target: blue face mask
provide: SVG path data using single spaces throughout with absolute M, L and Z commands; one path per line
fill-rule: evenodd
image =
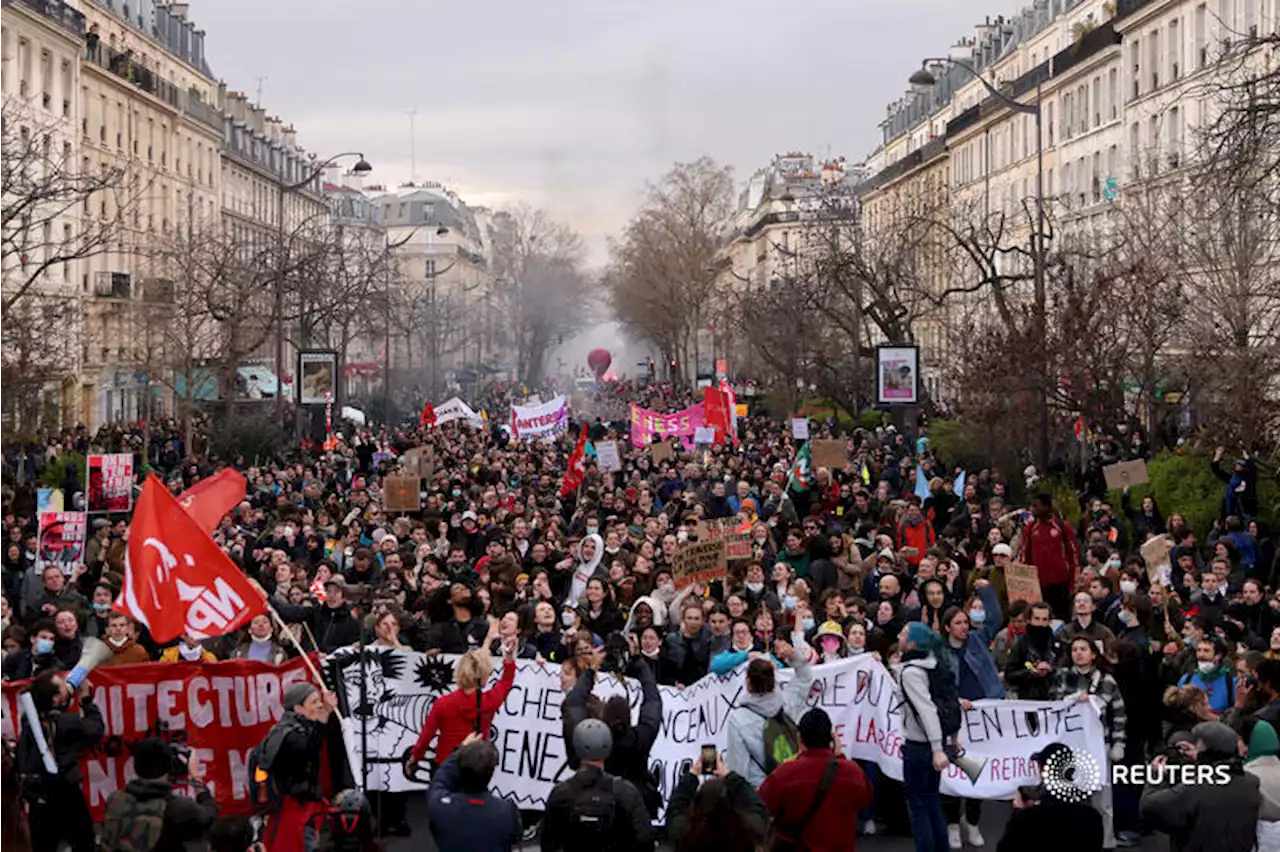
M 802 627 L 805 632 L 812 630 L 815 626 L 815 619 L 810 617 L 806 617 L 801 620 Z
M 34 653 L 37 655 L 44 655 L 52 653 L 54 648 L 54 642 L 50 639 L 37 639 L 34 644 Z
M 787 595 L 782 599 L 782 606 L 784 610 L 794 610 L 797 602 L 795 596 Z
M 986 614 L 984 610 L 972 609 L 967 614 L 972 625 L 981 625 L 985 622 Z

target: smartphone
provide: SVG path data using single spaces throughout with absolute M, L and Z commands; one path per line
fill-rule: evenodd
M 717 749 L 714 744 L 704 744 L 701 748 L 701 774 L 706 775 L 711 775 L 715 773 L 717 767 L 718 759 Z

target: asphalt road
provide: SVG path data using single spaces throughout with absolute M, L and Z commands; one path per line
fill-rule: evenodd
M 412 836 L 407 838 L 388 838 L 388 852 L 422 852 L 424 839 L 429 838 L 424 797 L 414 796 L 408 809 L 409 821 L 413 831 Z M 984 806 L 980 828 L 986 842 L 982 849 L 995 850 L 1011 808 L 1007 803 L 995 802 Z M 859 836 L 858 847 L 859 852 L 914 852 L 914 843 L 908 836 Z M 1142 844 L 1137 848 L 1143 852 L 1168 852 L 1167 840 L 1161 834 L 1144 837 Z M 537 841 L 524 845 L 524 850 L 537 850 Z M 434 843 L 428 840 L 427 850 L 435 850 Z M 967 851 L 976 848 L 966 846 Z

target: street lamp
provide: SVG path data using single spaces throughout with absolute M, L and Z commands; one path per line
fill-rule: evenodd
M 293 184 L 286 184 L 281 176 L 277 181 L 277 246 L 279 257 L 275 293 L 276 331 L 276 410 L 278 423 L 284 424 L 284 389 L 283 380 L 285 364 L 284 357 L 284 283 L 285 261 L 285 196 L 310 184 L 320 174 L 340 159 L 353 156 L 358 159 L 352 168 L 352 173 L 363 177 L 373 169 L 361 152 L 345 152 L 331 157 L 319 163 L 307 177 Z M 296 382 L 301 377 L 295 377 Z
M 929 94 L 938 81 L 930 69 L 947 64 L 959 67 L 977 79 L 990 95 L 1004 106 L 1015 112 L 1034 116 L 1035 122 L 1037 167 L 1036 188 L 1036 226 L 1032 238 L 1032 249 L 1034 288 L 1033 332 L 1037 340 L 1044 341 L 1046 332 L 1045 233 L 1043 115 L 1041 81 L 1037 79 L 1034 103 L 1022 103 L 1002 93 L 983 77 L 981 73 L 969 63 L 959 59 L 934 57 L 924 59 L 920 68 L 910 75 L 908 81 L 913 92 L 919 95 Z M 1037 463 L 1042 469 L 1046 466 L 1049 447 L 1049 421 L 1046 400 L 1047 373 L 1042 358 L 1037 370 L 1037 385 L 1032 395 L 1039 420 L 1037 432 Z

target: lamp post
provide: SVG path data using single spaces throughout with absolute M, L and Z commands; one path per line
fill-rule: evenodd
M 1036 185 L 1036 224 L 1032 239 L 1033 281 L 1033 333 L 1041 344 L 1045 338 L 1047 322 L 1046 316 L 1047 304 L 1045 277 L 1045 221 L 1043 118 L 1041 82 L 1037 80 L 1034 102 L 1024 104 L 1002 93 L 983 77 L 980 72 L 967 62 L 951 58 L 927 58 L 922 61 L 922 66 L 909 77 L 909 84 L 916 94 L 927 94 L 938 82 L 930 68 L 946 64 L 957 66 L 976 78 L 992 97 L 1014 112 L 1034 116 L 1035 123 L 1037 168 Z M 1036 355 L 1036 383 L 1032 396 L 1037 418 L 1036 442 L 1036 460 L 1042 472 L 1047 465 L 1049 449 L 1049 418 L 1046 399 L 1048 377 L 1043 356 Z
M 339 159 L 353 156 L 358 159 L 352 169 L 352 173 L 363 176 L 372 170 L 372 166 L 366 161 L 362 153 L 346 152 L 331 157 L 318 164 L 307 177 L 293 184 L 286 184 L 282 176 L 277 182 L 277 247 L 279 255 L 275 292 L 276 333 L 275 352 L 277 386 L 276 391 L 276 410 L 278 423 L 284 425 L 284 388 L 283 381 L 285 364 L 284 357 L 285 322 L 284 315 L 285 242 L 285 194 L 296 191 L 310 184 L 326 169 Z

